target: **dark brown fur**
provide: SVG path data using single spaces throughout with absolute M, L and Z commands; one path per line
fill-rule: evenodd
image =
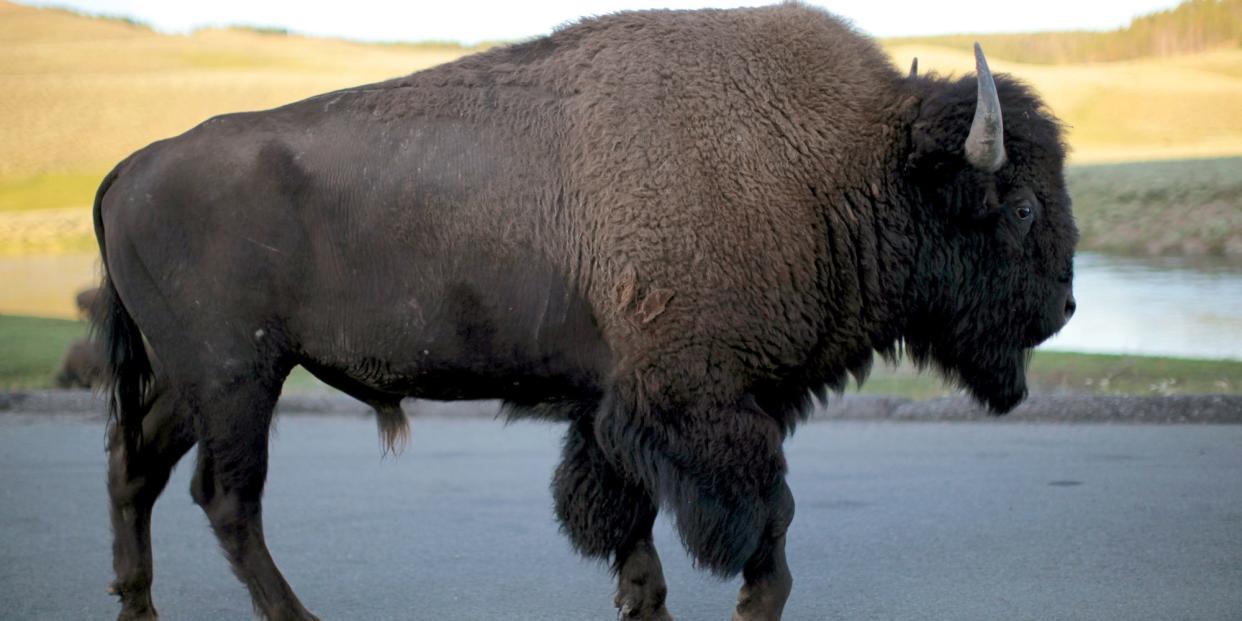
M 875 353 L 895 358 L 902 349 L 960 382 L 999 413 L 1023 398 L 1025 354 L 1065 323 L 1075 233 L 1062 174 L 1060 128 L 1027 87 L 1005 76 L 998 77 L 1010 162 L 993 174 L 973 169 L 962 153 L 975 103 L 975 80 L 899 74 L 876 45 L 825 13 L 790 4 L 756 10 L 625 13 L 582 22 L 535 41 L 493 50 L 399 79 L 326 94 L 265 112 L 223 116 L 132 155 L 105 180 L 95 204 L 96 230 L 107 269 L 102 336 L 108 345 L 117 427 L 110 478 L 114 507 L 138 503 L 137 521 L 114 520 L 122 617 L 150 615 L 149 506 L 185 445 L 187 428 L 200 446 L 193 492 L 260 612 L 272 618 L 310 618 L 268 555 L 259 523 L 272 409 L 286 373 L 299 363 L 326 382 L 377 407 L 388 438 L 405 431 L 399 398 L 504 399 L 511 414 L 571 421 L 553 487 L 559 519 L 579 552 L 611 560 L 618 579 L 617 605 L 628 618 L 665 619 L 665 587 L 650 529 L 659 506 L 672 510 L 683 543 L 702 567 L 722 575 L 744 575 L 736 619 L 778 619 L 792 584 L 784 558 L 785 533 L 794 515 L 781 442 L 808 409 L 809 396 L 865 376 Z M 143 385 L 159 377 L 161 399 L 143 408 Z M 144 335 L 161 362 L 154 369 L 141 347 Z M 1035 218 L 1013 215 L 1028 204 Z

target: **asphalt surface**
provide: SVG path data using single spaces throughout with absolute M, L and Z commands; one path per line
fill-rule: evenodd
M 983 422 L 901 423 L 835 421 L 805 424 L 788 444 L 791 486 L 799 502 L 788 551 L 796 586 L 785 619 L 1035 619 L 1218 620 L 1242 618 L 1242 425 L 1079 425 Z M 415 419 L 410 450 L 398 458 L 381 459 L 374 423 L 365 417 L 285 415 L 274 434 L 264 517 L 272 553 L 307 606 L 325 619 L 550 620 L 613 619 L 612 583 L 603 566 L 576 558 L 554 524 L 547 485 L 558 454 L 560 426 L 540 423 L 503 424 L 486 420 Z M 102 422 L 77 416 L 33 416 L 0 415 L 0 619 L 108 619 L 120 609 L 105 590 L 111 576 L 105 488 Z M 252 619 L 248 596 L 226 566 L 200 510 L 188 499 L 189 461 L 184 461 L 155 511 L 156 604 L 166 620 Z M 721 582 L 692 569 L 667 523 L 661 521 L 656 532 L 670 587 L 669 609 L 680 621 L 728 619 L 738 582 Z

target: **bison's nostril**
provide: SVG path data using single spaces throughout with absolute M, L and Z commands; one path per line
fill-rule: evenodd
M 1065 306 L 1065 319 L 1068 321 L 1072 317 L 1076 310 L 1076 302 L 1072 295 L 1067 298 Z

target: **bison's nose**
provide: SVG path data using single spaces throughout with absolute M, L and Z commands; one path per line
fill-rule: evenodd
M 1072 293 L 1067 296 L 1064 312 L 1065 321 L 1069 321 L 1075 313 L 1077 305 Z

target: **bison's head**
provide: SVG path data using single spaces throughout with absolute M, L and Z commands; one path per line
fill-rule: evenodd
M 912 302 L 905 336 L 906 348 L 918 363 L 935 365 L 997 413 L 1007 412 L 1026 396 L 1025 370 L 1031 349 L 1057 332 L 1073 314 L 1072 259 L 1077 236 L 1063 174 L 1065 152 L 1059 124 L 1028 87 L 1004 75 L 994 81 L 980 48 L 976 45 L 978 76 L 957 81 L 911 76 L 906 82 L 918 93 L 919 109 L 911 131 L 907 174 L 915 197 L 914 236 L 918 241 L 911 281 Z

